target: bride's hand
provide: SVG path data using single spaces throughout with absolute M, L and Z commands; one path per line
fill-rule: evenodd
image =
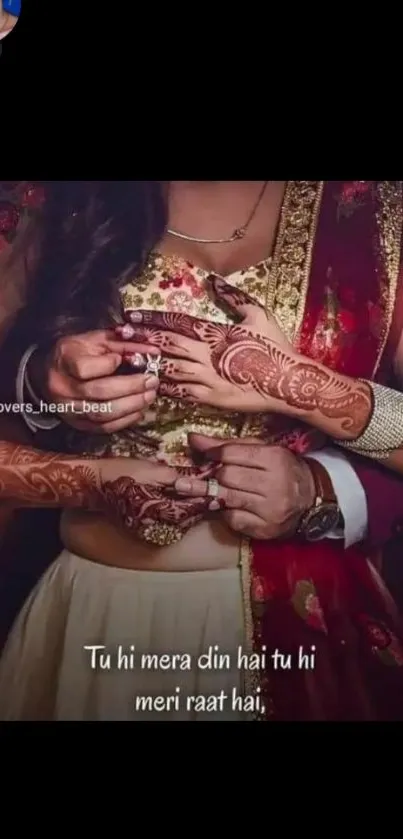
M 282 403 L 278 386 L 279 380 L 285 376 L 288 362 L 296 356 L 273 315 L 269 315 L 248 295 L 218 278 L 214 278 L 212 285 L 216 298 L 241 319 L 240 325 L 227 325 L 215 324 L 183 314 L 140 311 L 126 313 L 131 325 L 125 325 L 123 336 L 132 340 L 151 343 L 162 350 L 160 394 L 194 403 L 201 403 L 233 411 L 252 412 L 281 410 Z
M 111 516 L 127 529 L 141 536 L 146 529 L 153 526 L 156 522 L 172 526 L 183 533 L 203 518 L 207 511 L 209 498 L 185 498 L 178 496 L 174 488 L 175 481 L 180 477 L 197 476 L 207 478 L 213 471 L 211 466 L 203 469 L 197 468 L 176 469 L 142 460 L 123 458 L 109 458 L 96 461 L 98 476 L 99 494 L 96 500 L 96 507 L 104 510 L 106 514 Z

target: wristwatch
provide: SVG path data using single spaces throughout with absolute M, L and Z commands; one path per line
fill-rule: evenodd
M 341 526 L 342 522 L 342 518 L 338 503 L 331 480 L 324 466 L 319 462 L 312 458 L 304 458 L 311 471 L 315 487 L 315 499 L 312 506 L 301 518 L 297 532 L 298 535 L 309 541 L 316 541 L 325 537 L 327 533 Z

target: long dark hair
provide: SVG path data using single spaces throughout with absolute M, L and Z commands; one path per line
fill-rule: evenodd
M 118 291 L 120 286 L 139 271 L 148 254 L 162 236 L 167 220 L 165 184 L 155 181 L 108 181 L 104 182 L 54 181 L 44 183 L 45 200 L 40 221 L 40 244 L 39 257 L 28 280 L 27 302 L 24 312 L 25 329 L 33 342 L 48 346 L 61 336 L 110 325 L 112 312 L 119 311 Z

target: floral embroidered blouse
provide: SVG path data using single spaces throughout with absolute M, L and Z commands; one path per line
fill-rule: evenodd
M 283 418 L 260 415 L 249 416 L 241 413 L 225 413 L 221 410 L 201 405 L 193 406 L 165 397 L 159 397 L 146 415 L 144 420 L 131 429 L 112 435 L 100 450 L 99 436 L 93 443 L 98 453 L 111 456 L 135 456 L 164 462 L 170 465 L 182 466 L 191 465 L 188 444 L 188 433 L 194 432 L 222 438 L 237 438 L 241 436 L 254 436 L 273 443 L 281 443 L 295 450 L 303 451 L 310 447 L 312 434 L 306 427 L 296 429 L 294 421 L 288 421 Z M 185 312 L 189 315 L 219 323 L 229 323 L 232 317 L 216 305 L 209 290 L 211 273 L 189 263 L 182 258 L 152 253 L 142 274 L 123 288 L 121 294 L 123 311 L 137 309 L 173 312 Z M 258 303 L 265 305 L 271 278 L 271 258 L 245 270 L 236 271 L 225 278 L 228 282 L 247 291 Z

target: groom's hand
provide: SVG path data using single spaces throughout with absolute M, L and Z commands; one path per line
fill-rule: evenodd
M 147 408 L 156 398 L 158 380 L 133 371 L 132 375 L 119 375 L 118 371 L 125 357 L 139 353 L 158 353 L 147 345 L 118 339 L 114 329 L 106 330 L 96 330 L 83 334 L 60 338 L 46 358 L 33 356 L 33 362 L 37 362 L 37 378 L 40 393 L 48 402 L 61 406 L 56 418 L 61 419 L 77 429 L 91 433 L 112 433 L 128 427 L 139 421 Z
M 223 441 L 191 433 L 189 442 L 194 451 L 205 454 L 207 459 L 216 463 L 218 467 L 215 476 L 219 484 L 219 497 L 223 517 L 232 530 L 256 539 L 269 540 L 293 537 L 302 515 L 313 506 L 315 495 L 315 487 L 311 470 L 305 461 L 285 448 L 260 444 L 253 439 Z M 202 497 L 207 493 L 207 482 L 191 478 L 180 478 L 175 485 L 177 491 L 189 496 Z

